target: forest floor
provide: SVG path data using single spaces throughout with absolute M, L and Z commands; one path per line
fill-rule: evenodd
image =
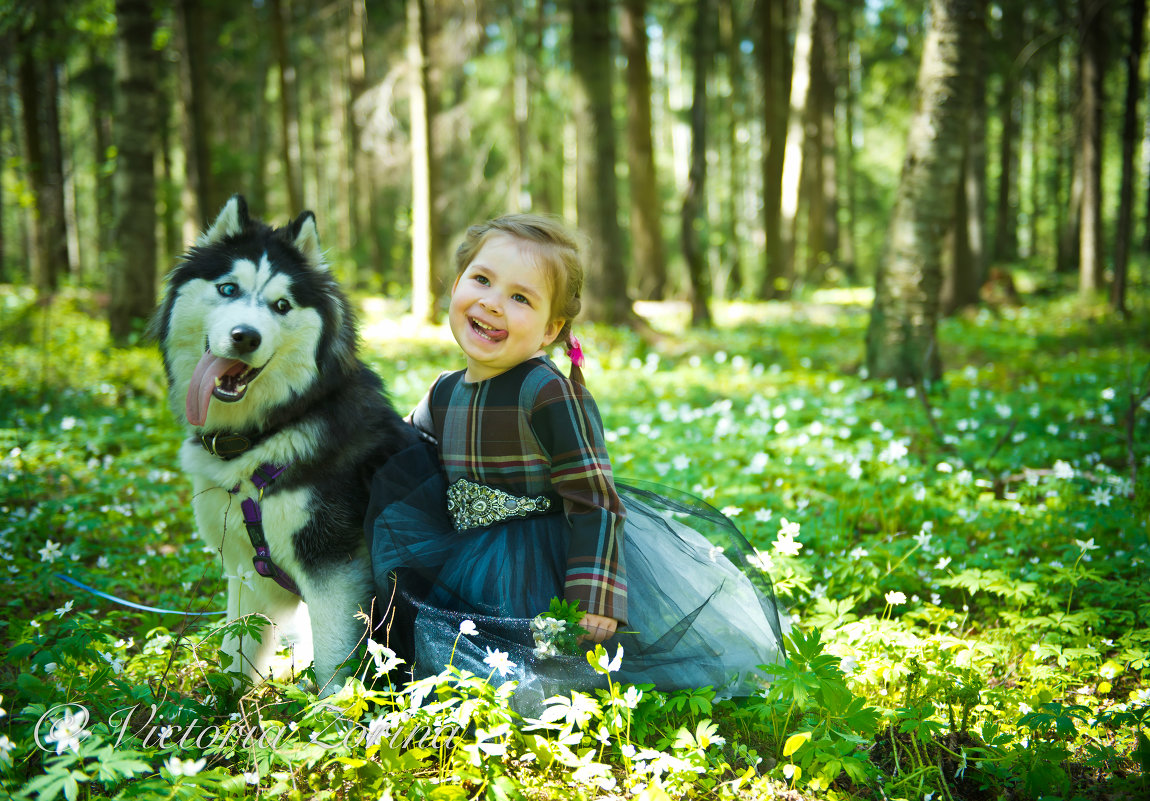
M 614 685 L 610 694 L 556 699 L 539 721 L 521 721 L 506 711 L 507 686 L 453 670 L 412 686 L 352 683 L 325 703 L 293 684 L 270 683 L 238 694 L 218 667 L 219 627 L 118 606 L 61 580 L 63 574 L 116 596 L 167 609 L 219 609 L 224 599 L 218 565 L 194 537 L 189 485 L 177 467 L 178 428 L 165 400 L 164 372 L 154 345 L 112 350 L 94 296 L 68 291 L 41 305 L 22 289 L 0 286 L 0 554 L 4 561 L 0 649 L 0 787 L 16 799 L 273 797 L 302 798 L 835 798 L 970 801 L 993 798 L 1136 799 L 1150 797 L 1150 427 L 1148 327 L 1066 297 L 1048 298 L 945 320 L 938 331 L 945 376 L 929 387 L 905 387 L 864 377 L 865 304 L 858 293 L 822 293 L 803 303 L 717 304 L 714 329 L 688 331 L 680 304 L 641 306 L 663 336 L 655 344 L 627 331 L 582 326 L 587 380 L 601 407 L 616 473 L 693 491 L 734 519 L 754 545 L 794 621 L 792 651 L 773 684 L 759 697 L 719 703 L 708 690 L 666 694 Z M 362 301 L 364 357 L 385 379 L 397 408 L 410 409 L 438 373 L 460 365 L 445 329 L 412 327 L 390 302 Z M 364 653 L 365 676 L 382 656 Z

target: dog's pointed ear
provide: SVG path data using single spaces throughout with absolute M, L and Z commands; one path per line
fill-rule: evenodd
M 243 196 L 236 194 L 229 199 L 212 225 L 198 237 L 195 243 L 195 247 L 203 247 L 217 243 L 226 238 L 240 234 L 248 227 L 250 220 L 247 204 Z
M 289 225 L 289 233 L 290 239 L 295 248 L 302 254 L 310 266 L 315 269 L 324 270 L 329 269 L 321 253 L 317 228 L 314 214 L 310 211 L 304 211 Z

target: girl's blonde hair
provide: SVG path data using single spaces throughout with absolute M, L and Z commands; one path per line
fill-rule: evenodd
M 521 213 L 505 215 L 470 227 L 455 254 L 457 276 L 465 271 L 491 235 L 501 233 L 511 236 L 528 246 L 536 262 L 543 270 L 552 293 L 550 320 L 563 319 L 564 324 L 554 342 L 570 349 L 572 322 L 581 310 L 581 293 L 584 277 L 579 241 L 576 233 L 558 218 L 544 215 Z M 578 374 L 581 383 L 581 372 L 573 366 L 573 378 Z

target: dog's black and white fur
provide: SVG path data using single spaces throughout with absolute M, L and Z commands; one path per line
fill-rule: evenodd
M 152 326 L 161 347 L 173 411 L 189 428 L 180 461 L 194 484 L 194 513 L 200 536 L 221 554 L 227 585 L 228 619 L 259 612 L 272 620 L 260 643 L 250 637 L 224 640 L 223 650 L 233 657 L 232 667 L 258 679 L 269 672 L 280 636 L 295 634 L 297 664 L 306 665 L 313 651 L 317 684 L 324 695 L 335 691 L 354 667 L 348 661 L 365 629 L 355 613 L 371 608 L 372 580 L 363 527 L 371 471 L 411 441 L 412 432 L 387 402 L 381 380 L 359 360 L 354 315 L 321 257 L 314 215 L 306 211 L 288 225 L 275 229 L 250 217 L 242 196 L 233 197 L 167 278 L 165 295 Z M 265 463 L 288 467 L 259 499 L 270 556 L 298 585 L 302 599 L 252 569 L 253 548 L 243 520 L 241 500 L 260 496 L 251 479 L 256 469 Z M 208 452 L 200 435 L 238 433 L 255 443 L 249 450 L 226 460 Z M 302 618 L 304 611 L 310 618 L 310 633 Z

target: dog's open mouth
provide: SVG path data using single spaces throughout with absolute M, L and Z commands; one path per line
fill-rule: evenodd
M 223 402 L 233 403 L 243 399 L 252 380 L 262 371 L 263 367 L 254 367 L 240 360 L 218 357 L 209 350 L 203 356 L 193 372 L 186 399 L 186 415 L 189 423 L 196 427 L 204 425 L 210 402 L 213 397 Z
M 235 372 L 229 371 L 215 378 L 215 387 L 213 391 L 213 396 L 225 402 L 234 402 L 240 400 L 246 392 L 248 385 L 254 377 L 260 373 L 263 368 L 251 367 L 241 362 L 236 362 Z

